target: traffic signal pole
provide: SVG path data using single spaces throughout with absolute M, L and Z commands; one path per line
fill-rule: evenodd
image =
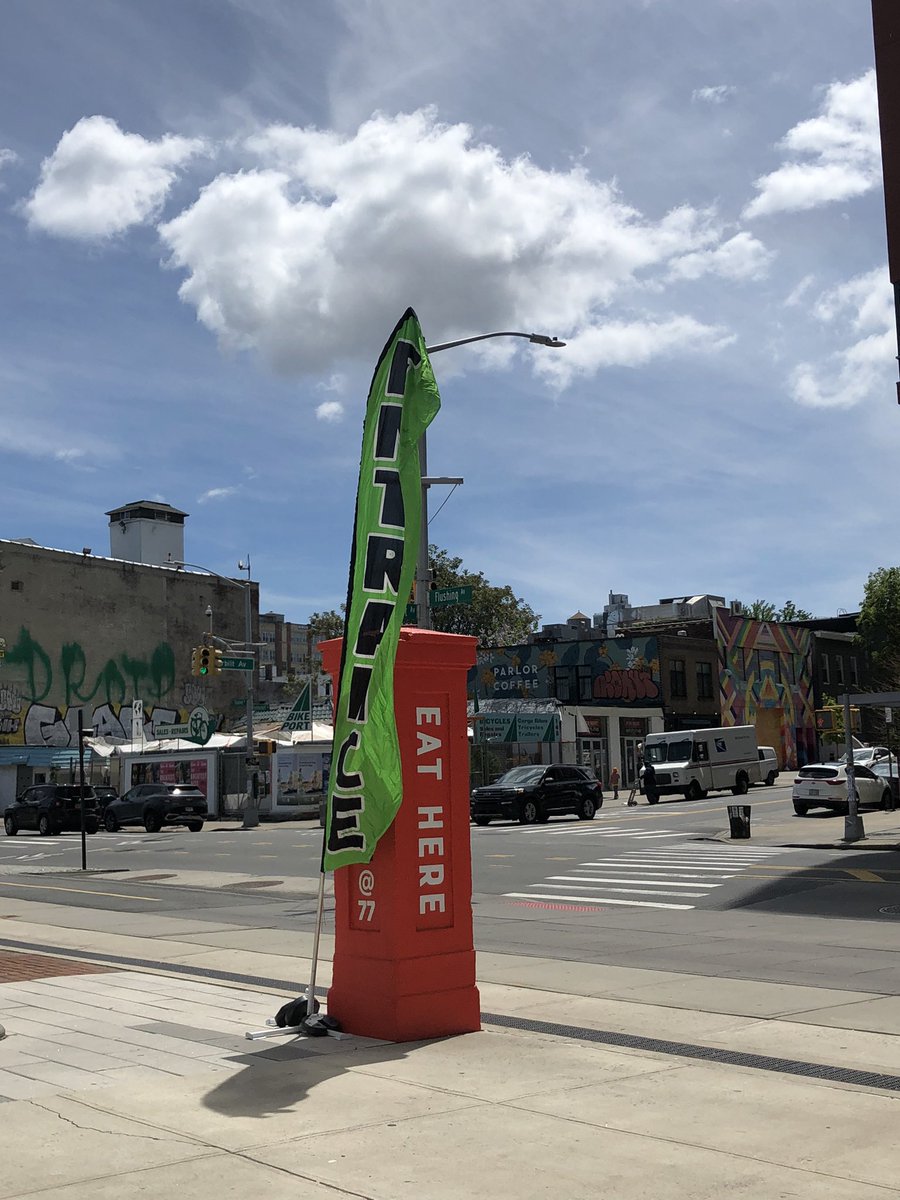
M 259 826 L 259 811 L 255 765 L 251 760 L 255 759 L 255 751 L 253 725 L 254 677 L 257 668 L 254 660 L 254 669 L 246 673 L 247 687 L 246 716 L 247 800 L 245 807 L 242 828 L 247 829 Z M 256 653 L 252 646 L 252 613 L 249 560 L 247 564 L 248 579 L 245 589 L 245 639 L 248 652 L 253 654 L 255 660 Z

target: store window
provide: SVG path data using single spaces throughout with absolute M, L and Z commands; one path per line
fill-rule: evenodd
M 571 672 L 569 667 L 558 667 L 553 669 L 553 693 L 554 697 L 564 703 L 570 702 L 571 698 Z
M 696 670 L 697 692 L 698 699 L 711 699 L 713 696 L 713 685 L 712 664 L 705 662 L 698 662 Z
M 672 659 L 670 663 L 670 696 L 673 698 L 682 698 L 687 696 L 685 661 Z

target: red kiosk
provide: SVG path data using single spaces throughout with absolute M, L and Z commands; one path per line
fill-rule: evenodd
M 394 674 L 395 709 L 402 765 L 403 801 L 391 828 L 381 837 L 370 864 L 343 867 L 335 871 L 335 948 L 328 1011 L 350 1033 L 402 1042 L 480 1030 L 480 998 L 475 982 L 475 958 L 473 938 L 466 677 L 475 660 L 476 638 L 405 628 L 401 629 Z M 321 643 L 324 668 L 338 683 L 342 639 Z

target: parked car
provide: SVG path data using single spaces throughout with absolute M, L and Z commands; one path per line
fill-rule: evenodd
M 774 747 L 762 746 L 758 748 L 759 766 L 759 781 L 767 786 L 773 786 L 779 774 L 778 758 Z
M 890 752 L 888 748 L 883 746 L 860 746 L 853 749 L 854 765 L 859 765 L 870 767 L 876 762 L 889 760 Z M 840 764 L 846 764 L 846 753 L 836 761 Z
M 825 808 L 846 813 L 848 805 L 846 767 L 839 763 L 821 763 L 807 766 L 800 769 L 793 785 L 792 796 L 794 811 L 798 816 L 806 816 L 810 808 Z M 890 802 L 891 793 L 889 785 L 868 767 L 858 766 L 854 772 L 859 807 L 887 807 Z
M 81 831 L 81 785 L 40 784 L 26 788 L 13 804 L 4 809 L 4 826 L 7 836 L 14 836 L 21 830 L 36 830 L 43 836 L 69 831 Z M 97 800 L 92 788 L 85 787 L 85 830 L 89 833 L 96 833 L 99 827 Z
M 583 820 L 591 820 L 603 802 L 602 787 L 590 768 L 565 765 L 530 765 L 512 768 L 490 784 L 473 790 L 470 799 L 470 815 L 475 824 L 485 827 L 494 819 L 515 819 L 524 825 L 547 821 L 552 814 L 574 814 Z
M 186 825 L 191 832 L 199 832 L 208 814 L 206 799 L 201 789 L 190 785 L 158 783 L 136 785 L 123 795 L 109 802 L 103 813 L 103 824 L 107 831 L 116 832 L 120 827 L 133 824 L 142 824 L 148 833 L 158 832 L 164 825 Z
M 98 801 L 98 806 L 102 814 L 103 811 L 111 801 L 119 797 L 118 789 L 112 786 L 106 785 L 94 785 L 94 791 Z
M 872 765 L 869 769 L 880 779 L 891 788 L 893 795 L 895 808 L 900 806 L 900 776 L 896 759 L 894 758 L 890 762 L 886 760 L 880 761 Z

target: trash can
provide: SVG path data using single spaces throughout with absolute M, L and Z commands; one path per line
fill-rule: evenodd
M 751 811 L 751 805 L 728 805 L 728 814 L 730 825 L 730 835 L 732 839 L 749 839 L 751 835 L 750 827 Z

